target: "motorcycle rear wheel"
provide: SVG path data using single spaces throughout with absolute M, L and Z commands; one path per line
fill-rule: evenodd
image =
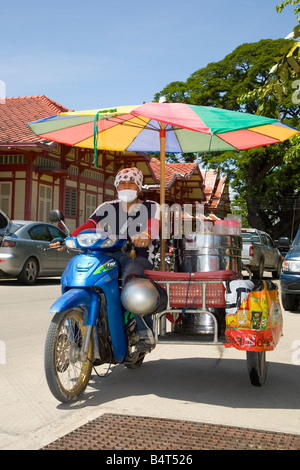
M 86 361 L 81 361 L 80 354 L 81 346 L 85 331 L 85 326 L 83 326 L 83 313 L 81 309 L 72 309 L 64 312 L 58 312 L 53 318 L 49 327 L 45 345 L 44 362 L 46 379 L 50 390 L 56 399 L 62 402 L 69 403 L 77 401 L 84 392 L 87 386 L 91 374 L 93 354 L 93 347 L 92 338 L 90 339 Z
M 266 355 L 266 351 L 258 351 L 260 352 L 252 351 L 247 351 L 246 354 L 247 362 L 247 366 L 251 383 L 252 385 L 257 386 L 263 386 L 266 380 L 267 372 Z

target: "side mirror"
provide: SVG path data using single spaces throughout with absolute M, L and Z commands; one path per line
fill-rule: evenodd
M 277 244 L 278 247 L 289 247 L 290 245 L 290 239 L 287 237 L 279 237 Z
M 70 236 L 70 231 L 63 221 L 64 221 L 64 217 L 63 213 L 59 210 L 51 210 L 49 213 L 49 220 L 51 223 L 60 222 L 64 227 L 67 233 L 67 236 Z
M 59 210 L 51 210 L 49 213 L 49 220 L 51 223 L 60 222 L 64 220 L 64 216 L 62 212 Z

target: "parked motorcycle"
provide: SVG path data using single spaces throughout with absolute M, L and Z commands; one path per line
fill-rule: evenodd
M 119 267 L 117 262 L 107 254 L 123 249 L 126 244 L 126 240 L 111 237 L 107 232 L 99 232 L 95 230 L 87 230 L 82 232 L 76 237 L 67 237 L 65 243 L 68 249 L 81 251 L 69 263 L 61 278 L 62 294 L 50 308 L 50 313 L 54 314 L 47 335 L 45 349 L 45 372 L 48 385 L 53 395 L 60 401 L 69 403 L 78 400 L 88 384 L 92 368 L 101 364 L 112 364 L 123 363 L 126 367 L 133 369 L 139 367 L 142 363 L 146 354 L 154 348 L 154 344 L 139 341 L 139 334 L 134 316 L 123 307 L 120 300 L 121 288 L 119 284 Z M 148 314 L 157 309 L 160 295 L 151 281 L 144 279 L 150 289 L 152 297 L 148 306 L 142 301 L 141 312 Z M 51 222 L 63 221 L 63 214 L 59 211 L 51 211 L 49 217 Z M 149 337 L 153 336 L 152 332 L 145 322 L 149 332 Z

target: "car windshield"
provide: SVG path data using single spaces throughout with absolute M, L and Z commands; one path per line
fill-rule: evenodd
M 254 234 L 250 232 L 245 232 L 243 233 L 242 234 L 242 240 L 246 242 L 259 242 L 259 238 L 258 235 Z
M 6 229 L 0 229 L 0 234 L 2 235 L 7 234 L 7 235 L 15 233 L 22 227 L 26 224 L 17 222 L 12 222 L 11 227 L 10 225 L 8 233 L 6 233 Z

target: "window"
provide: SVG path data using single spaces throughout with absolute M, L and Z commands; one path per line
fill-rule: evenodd
M 41 221 L 48 221 L 48 216 L 51 208 L 52 202 L 52 188 L 53 187 L 40 184 L 39 191 L 39 213 L 38 220 Z
M 26 157 L 23 155 L 1 155 L 0 158 L 0 164 L 25 164 L 27 161 Z
M 96 208 L 96 195 L 92 194 L 87 194 L 86 197 L 86 219 L 90 217 L 92 215 Z
M 266 236 L 266 241 L 268 246 L 270 247 L 274 247 L 274 244 L 271 238 L 267 235 Z
M 51 240 L 55 238 L 62 237 L 60 238 L 64 238 L 67 236 L 61 230 L 54 226 L 47 226 L 47 227 L 49 231 L 51 236 Z
M 12 183 L 10 182 L 4 182 L 0 183 L 0 207 L 4 213 L 11 217 L 11 195 L 12 189 L 11 191 Z
M 46 241 L 50 242 L 52 239 L 48 231 L 46 226 L 41 224 L 42 225 L 37 225 L 31 228 L 28 232 L 32 240 Z
M 77 215 L 77 191 L 72 189 L 67 188 L 66 190 L 65 209 L 65 215 L 69 217 L 74 217 L 74 219 Z

